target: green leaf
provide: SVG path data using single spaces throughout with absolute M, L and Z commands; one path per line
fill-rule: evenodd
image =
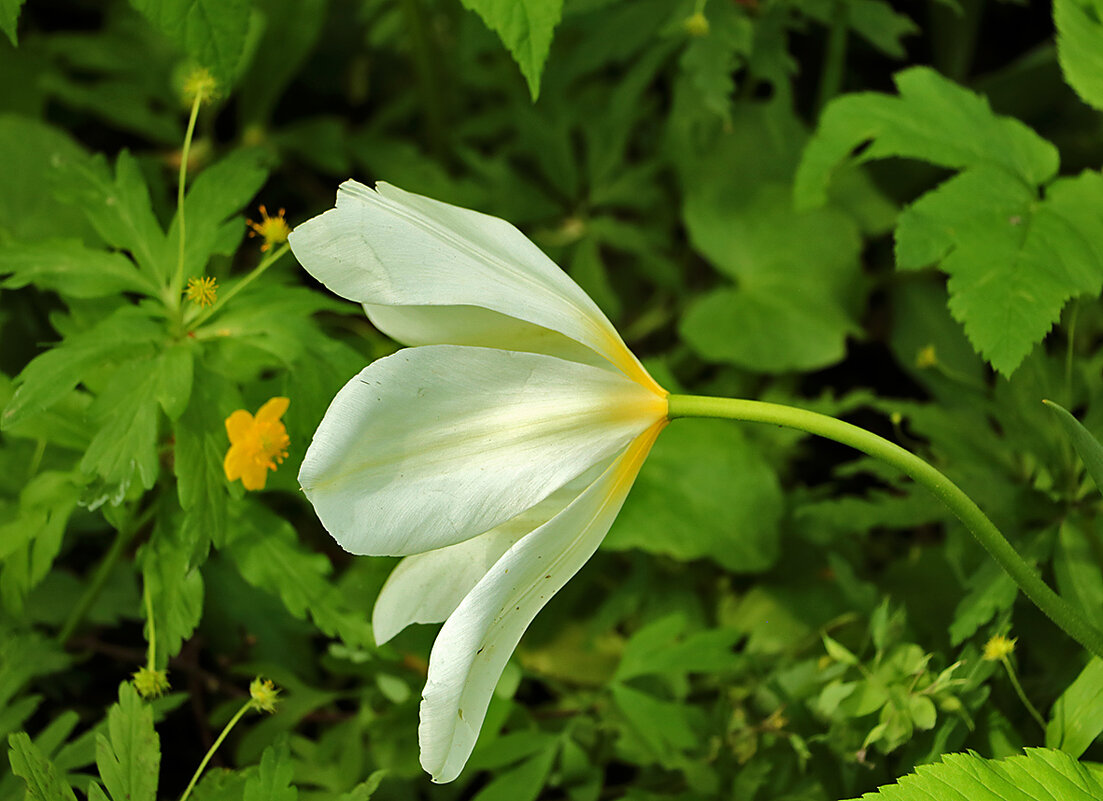
M 131 4 L 149 19 L 151 23 L 198 63 L 209 69 L 224 90 L 232 81 L 246 47 L 251 5 L 249 0 L 131 0 Z
M 519 66 L 527 82 L 533 102 L 539 95 L 541 73 L 548 55 L 554 31 L 562 15 L 563 0 L 461 0 L 464 7 L 477 13 L 488 27 L 497 33 Z
M 984 166 L 1000 169 L 1032 186 L 1046 182 L 1058 172 L 1058 154 L 1056 148 L 1018 120 L 993 114 L 986 100 L 926 67 L 914 67 L 895 74 L 899 97 L 869 92 L 846 95 L 833 100 L 825 109 L 816 132 L 805 149 L 796 177 L 794 192 L 798 207 L 815 207 L 826 202 L 826 189 L 833 171 L 845 164 L 859 163 L 895 156 L 922 160 L 953 169 Z
M 235 531 L 223 553 L 229 556 L 246 582 L 279 596 L 290 613 L 301 619 L 309 617 L 326 636 L 342 638 L 349 645 L 370 646 L 374 643 L 370 625 L 359 611 L 344 605 L 341 592 L 328 578 L 333 566 L 325 555 L 311 552 L 299 545 L 294 529 L 285 521 L 257 504 L 247 506 L 244 513 L 236 522 Z
M 915 773 L 903 777 L 895 784 L 882 787 L 876 792 L 863 794 L 862 801 L 937 801 L 956 799 L 984 799 L 988 801 L 1092 801 L 1103 796 L 1103 786 L 1098 775 L 1063 752 L 1039 748 L 1002 760 L 987 760 L 973 754 L 944 754 L 941 763 L 919 766 Z
M 954 617 L 949 629 L 952 644 L 958 645 L 975 634 L 978 629 L 993 619 L 997 613 L 1011 608 L 1018 594 L 1018 588 L 1013 579 L 1009 576 L 993 561 L 985 561 L 969 581 L 969 592 L 959 603 L 954 612 Z
M 802 212 L 793 211 L 787 187 L 769 184 L 749 198 L 743 185 L 726 180 L 705 182 L 687 192 L 684 214 L 693 244 L 721 272 L 737 281 L 735 288 L 723 288 L 701 296 L 684 316 L 679 330 L 689 345 L 707 360 L 727 362 L 758 371 L 773 373 L 822 367 L 840 360 L 845 354 L 845 337 L 858 330 L 850 307 L 863 295 L 858 259 L 861 241 L 857 227 L 848 215 L 832 207 Z
M 59 552 L 67 525 L 80 497 L 81 489 L 71 473 L 46 471 L 37 475 L 27 483 L 20 495 L 18 512 L 13 519 L 0 525 L 0 560 L 3 564 L 0 574 L 0 594 L 7 609 L 16 614 L 21 613 L 26 595 L 45 578 Z
M 204 585 L 202 574 L 191 562 L 194 551 L 193 545 L 177 532 L 173 525 L 157 525 L 150 540 L 140 551 L 143 581 L 150 594 L 155 623 L 157 668 L 163 668 L 167 662 L 179 652 L 182 645 L 192 634 L 202 618 L 204 594 Z
M 1047 747 L 1057 748 L 1078 759 L 1103 731 L 1103 660 L 1095 656 L 1054 703 L 1046 730 L 1045 742 Z
M 920 29 L 911 18 L 895 11 L 885 0 L 848 0 L 841 4 L 831 0 L 801 0 L 800 9 L 826 26 L 831 26 L 840 7 L 845 16 L 846 22 L 852 30 L 886 55 L 902 60 L 907 54 L 900 40 L 904 37 L 916 34 Z
M 641 676 L 664 674 L 708 673 L 713 674 L 730 670 L 740 662 L 733 649 L 743 633 L 730 629 L 718 628 L 686 633 L 688 622 L 684 614 L 674 613 L 650 623 L 634 633 L 626 645 L 614 676 L 615 680 L 624 681 Z
M 141 701 L 133 687 L 124 681 L 119 688 L 119 702 L 109 709 L 107 721 L 107 736 L 101 733 L 96 736 L 96 761 L 102 781 L 113 801 L 156 801 L 161 756 L 159 738 L 154 728 L 152 707 Z
M 5 428 L 48 408 L 70 393 L 88 372 L 125 356 L 134 354 L 140 347 L 163 336 L 163 330 L 142 311 L 132 306 L 125 306 L 87 330 L 70 336 L 31 361 L 16 378 L 17 389 L 0 417 L 0 427 Z
M 89 416 L 100 425 L 81 462 L 81 469 L 88 473 L 98 473 L 106 482 L 125 488 L 136 477 L 146 489 L 152 487 L 159 469 L 157 447 L 159 423 L 158 405 L 168 414 L 179 416 L 190 395 L 192 372 L 191 347 L 185 344 L 170 347 L 152 359 L 133 360 L 122 365 L 113 373 L 107 387 L 91 406 Z
M 89 225 L 80 209 L 59 200 L 48 190 L 50 176 L 64 169 L 63 165 L 87 161 L 88 157 L 77 143 L 66 133 L 39 121 L 12 114 L 0 114 L 0 151 L 5 154 L 3 190 L 0 194 L 0 232 L 9 233 L 12 238 L 23 241 L 52 237 L 77 237 L 90 244 L 97 242 L 95 232 Z
M 1103 445 L 1070 413 L 1061 406 L 1050 400 L 1042 400 L 1044 404 L 1053 410 L 1096 485 L 1097 489 L 1103 493 Z
M 732 571 L 744 573 L 764 570 L 775 562 L 778 552 L 778 525 L 781 514 L 781 494 L 776 475 L 755 448 L 748 443 L 738 428 L 719 421 L 683 420 L 671 426 L 659 437 L 603 547 L 620 550 L 634 547 L 683 560 L 708 557 Z
M 1058 319 L 1066 300 L 1078 295 L 1097 296 L 1103 283 L 1103 175 L 1091 172 L 1053 182 L 1042 202 L 1020 180 L 990 166 L 967 170 L 919 199 L 901 215 L 896 234 L 896 257 L 901 270 L 936 264 L 949 275 L 950 311 L 963 326 L 974 348 L 1004 375 L 1010 375 Z
M 77 240 L 66 239 L 27 243 L 10 243 L 0 253 L 0 275 L 7 274 L 0 287 L 14 289 L 32 284 L 73 298 L 93 298 L 110 296 L 122 292 L 135 292 L 150 295 L 156 294 L 157 288 L 123 254 L 88 248 Z
M 1103 578 L 1092 545 L 1093 540 L 1098 541 L 1099 533 L 1096 518 L 1086 518 L 1073 514 L 1060 522 L 1053 565 L 1060 595 L 1082 609 L 1090 621 L 1103 618 Z
M 554 745 L 545 749 L 514 767 L 497 775 L 481 790 L 474 796 L 473 801 L 535 801 L 540 795 L 548 778 L 557 750 Z
M 249 777 L 245 783 L 243 801 L 297 801 L 299 791 L 290 784 L 294 772 L 286 739 L 281 737 L 276 743 L 265 748 L 256 774 Z
M 1066 81 L 1074 89 L 1084 102 L 1103 111 L 1103 2 L 1099 0 L 1053 0 L 1054 21 L 1057 31 L 1057 49 L 1058 59 Z
M 387 774 L 386 770 L 381 769 L 375 771 L 365 780 L 348 792 L 339 796 L 335 801 L 369 801 Z
M 611 688 L 614 701 L 631 726 L 633 735 L 644 743 L 652 758 L 667 766 L 676 760 L 680 752 L 692 749 L 699 745 L 702 732 L 705 730 L 702 710 L 694 706 L 660 699 L 650 694 L 617 682 Z
M 223 421 L 234 408 L 234 390 L 220 376 L 204 371 L 197 375 L 191 401 L 174 428 L 174 468 L 180 505 L 186 514 L 181 529 L 192 544 L 192 559 L 201 561 L 211 541 L 220 547 L 225 541 L 228 487 L 223 468 L 224 457 L 229 445 Z
M 54 171 L 54 188 L 59 197 L 79 207 L 100 236 L 111 246 L 129 252 L 154 285 L 165 285 L 175 262 L 170 256 L 163 231 L 153 211 L 149 191 L 137 161 L 125 150 L 118 155 L 114 177 L 102 156 L 98 155 L 94 159 L 66 160 Z
M 52 762 L 46 758 L 25 732 L 20 732 L 9 737 L 9 758 L 14 774 L 24 779 L 27 787 L 26 798 L 30 801 L 76 801 L 74 793 Z
M 753 26 L 750 19 L 734 5 L 714 3 L 706 9 L 709 29 L 705 35 L 691 37 L 682 54 L 679 65 L 680 69 L 699 99 L 701 105 L 725 120 L 731 115 L 731 97 L 735 89 L 734 74 L 740 62 L 751 53 L 753 37 Z
M 7 35 L 13 46 L 17 46 L 17 23 L 20 11 L 25 0 L 0 0 L 0 29 Z

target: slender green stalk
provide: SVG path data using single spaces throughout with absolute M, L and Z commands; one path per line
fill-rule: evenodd
M 1038 711 L 1028 699 L 1020 683 L 1008 657 L 1005 655 L 999 660 L 1003 663 L 1012 685 L 1019 698 L 1029 713 L 1041 727 L 1044 732 L 1047 728 L 1046 723 Z
M 286 243 L 274 251 L 264 259 L 247 275 L 220 297 L 215 304 L 206 308 L 193 320 L 188 323 L 188 327 L 193 331 L 197 328 L 225 305 L 234 297 L 261 275 L 273 264 L 289 250 L 289 245 Z
M 178 308 L 180 303 L 180 295 L 183 289 L 185 250 L 185 195 L 187 168 L 190 155 L 190 150 L 200 106 L 204 98 L 204 94 L 197 91 L 192 106 L 181 153 L 181 159 L 178 176 L 177 211 L 179 235 L 178 244 L 178 260 L 173 279 L 170 285 L 172 308 Z
M 847 3 L 837 0 L 834 6 L 831 24 L 821 69 L 821 75 L 817 99 L 817 109 L 821 110 L 832 99 L 839 94 L 842 86 L 848 40 L 849 16 Z
M 143 581 L 143 595 L 148 627 L 147 668 L 151 671 L 156 670 L 156 643 L 155 620 L 153 611 L 152 600 L 148 581 Z
M 215 741 L 206 753 L 192 777 L 179 801 L 186 801 L 210 760 L 232 729 L 254 704 L 253 699 L 246 701 L 225 726 Z
M 140 526 L 128 519 L 117 531 L 114 539 L 107 553 L 97 568 L 92 580 L 71 610 L 69 615 L 57 635 L 57 641 L 62 644 L 68 641 L 101 592 L 112 569 Z
M 967 495 L 944 475 L 925 461 L 897 445 L 861 428 L 826 415 L 791 407 L 758 401 L 672 394 L 669 398 L 670 419 L 685 417 L 721 418 L 741 421 L 771 423 L 827 438 L 847 445 L 895 467 L 929 490 L 949 508 L 1035 604 L 1061 628 L 1093 654 L 1103 657 L 1103 632 L 1083 617 L 1079 611 L 1058 596 L 1020 556 L 997 528 Z

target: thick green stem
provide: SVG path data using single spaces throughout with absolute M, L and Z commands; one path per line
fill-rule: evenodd
M 826 415 L 791 407 L 758 401 L 672 394 L 669 398 L 670 419 L 685 417 L 721 418 L 741 421 L 770 423 L 824 437 L 847 445 L 897 468 L 937 496 L 973 534 L 987 551 L 1014 580 L 1031 601 L 1067 633 L 1093 654 L 1103 657 L 1103 632 L 1087 620 L 1072 606 L 1058 596 L 1020 556 L 997 528 L 968 496 L 944 475 L 925 461 L 897 445 L 861 428 Z

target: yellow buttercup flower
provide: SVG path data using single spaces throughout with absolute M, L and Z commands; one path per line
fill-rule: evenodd
M 217 295 L 218 284 L 215 278 L 207 276 L 189 278 L 185 291 L 186 298 L 200 306 L 208 306 L 213 304 Z
M 258 223 L 248 219 L 247 223 L 250 229 L 249 237 L 261 236 L 265 241 L 261 248 L 262 252 L 269 250 L 272 245 L 277 245 L 286 242 L 291 230 L 284 217 L 285 209 L 281 208 L 276 216 L 270 217 L 267 212 L 265 205 L 259 205 L 262 220 Z
M 240 479 L 247 490 L 257 490 L 265 488 L 268 470 L 275 470 L 287 455 L 290 441 L 285 428 L 280 419 L 289 406 L 289 398 L 275 397 L 266 402 L 258 411 L 255 417 L 246 410 L 237 410 L 226 419 L 225 424 L 231 445 L 224 460 L 224 470 L 228 481 Z

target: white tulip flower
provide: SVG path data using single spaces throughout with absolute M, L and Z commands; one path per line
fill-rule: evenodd
M 288 240 L 301 265 L 336 294 L 361 303 L 374 326 L 409 347 L 369 365 L 335 396 L 307 451 L 298 479 L 325 527 L 342 547 L 355 554 L 406 556 L 384 585 L 372 615 L 376 640 L 382 644 L 411 623 L 444 622 L 431 652 L 419 727 L 422 766 L 438 783 L 455 780 L 470 757 L 496 684 L 519 639 L 539 610 L 590 559 L 609 529 L 657 435 L 668 421 L 668 394 L 650 376 L 592 300 L 516 228 L 502 220 L 379 184 L 376 190 L 350 180 L 339 188 L 336 207 L 296 228 Z

